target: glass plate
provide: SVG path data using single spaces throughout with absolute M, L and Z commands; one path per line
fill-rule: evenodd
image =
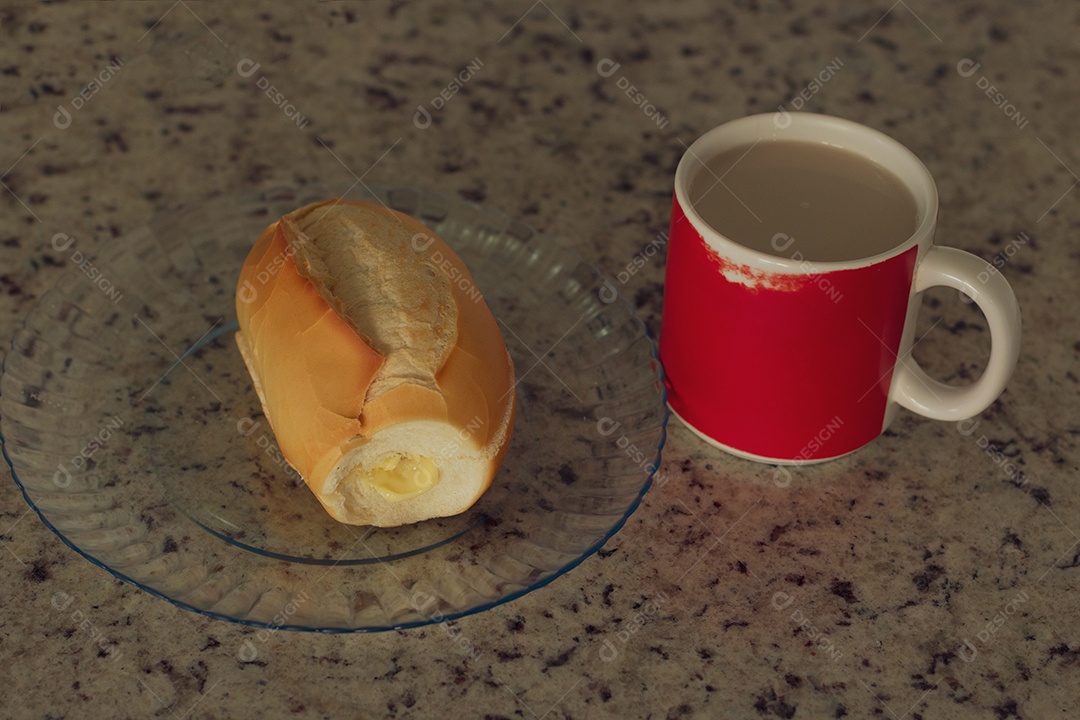
M 88 262 L 74 246 L 64 248 L 71 266 L 28 316 L 5 360 L 0 390 L 3 450 L 16 482 L 45 524 L 88 560 L 151 593 L 213 617 L 264 627 L 335 632 L 387 630 L 435 623 L 491 608 L 539 588 L 584 561 L 623 525 L 649 486 L 665 440 L 667 414 L 661 367 L 641 321 L 599 273 L 572 250 L 516 220 L 448 197 L 406 189 L 373 188 L 376 199 L 422 220 L 461 254 L 502 329 L 517 370 L 518 412 L 511 445 L 491 488 L 472 509 L 460 516 L 389 529 L 341 525 L 328 516 L 295 472 L 283 460 L 233 340 L 235 283 L 246 254 L 265 225 L 298 206 L 332 195 L 324 190 L 287 188 L 239 197 L 220 197 L 194 208 L 169 212 Z

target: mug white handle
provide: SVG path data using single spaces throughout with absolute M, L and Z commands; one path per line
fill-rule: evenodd
M 988 263 L 973 254 L 953 248 L 932 245 L 917 268 L 914 281 L 914 290 L 919 293 L 933 286 L 947 286 L 961 291 L 973 300 L 983 312 L 989 326 L 991 341 L 990 357 L 985 370 L 979 379 L 967 386 L 951 386 L 930 378 L 911 356 L 898 362 L 891 398 L 910 411 L 938 420 L 960 420 L 973 417 L 991 405 L 1003 391 L 1017 363 L 1020 348 L 1021 320 L 1018 303 L 1009 284 L 998 271 L 986 273 Z

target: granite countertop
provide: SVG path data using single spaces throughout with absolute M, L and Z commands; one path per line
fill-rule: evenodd
M 8 4 L 0 12 L 0 126 L 4 141 L 0 231 L 0 321 L 6 338 L 73 260 L 50 240 L 64 232 L 89 253 L 124 239 L 160 209 L 244 188 L 319 182 L 345 191 L 356 176 L 441 190 L 506 212 L 574 243 L 631 296 L 653 334 L 659 329 L 663 271 L 662 253 L 633 264 L 668 223 L 672 177 L 684 145 L 720 122 L 781 107 L 839 114 L 883 130 L 910 147 L 934 173 L 941 196 L 939 241 L 995 260 L 1015 289 L 1024 315 L 1024 347 L 1009 389 L 989 410 L 964 427 L 903 413 L 883 438 L 848 459 L 800 470 L 780 487 L 765 468 L 714 451 L 672 422 L 661 472 L 669 481 L 651 490 L 623 530 L 577 569 L 521 599 L 452 624 L 476 649 L 464 655 L 441 627 L 365 635 L 272 634 L 254 661 L 239 652 L 254 630 L 187 612 L 112 577 L 68 549 L 28 508 L 13 482 L 0 483 L 0 699 L 4 717 L 453 717 L 1043 718 L 1075 716 L 1080 662 L 1080 531 L 1076 285 L 1080 261 L 1080 153 L 1074 145 L 1078 9 L 1065 5 L 881 3 L 855 8 L 837 3 L 632 3 L 606 8 L 568 3 L 264 3 L 255 8 L 168 0 L 145 3 Z M 934 375 L 963 381 L 979 374 L 990 344 L 984 319 L 953 292 L 932 291 L 922 313 L 916 358 Z M 78 598 L 81 618 L 55 608 L 56 593 Z M 117 653 L 100 652 L 100 635 Z

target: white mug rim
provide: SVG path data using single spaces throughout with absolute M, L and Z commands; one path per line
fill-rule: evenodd
M 919 158 L 900 142 L 877 130 L 853 121 L 828 115 L 801 112 L 750 115 L 724 123 L 706 132 L 687 148 L 679 162 L 675 176 L 675 196 L 683 214 L 710 247 L 722 257 L 760 271 L 804 275 L 868 267 L 905 253 L 915 246 L 924 251 L 933 241 L 938 209 L 938 194 L 932 175 Z M 883 252 L 843 261 L 810 261 L 760 252 L 734 241 L 711 227 L 689 203 L 690 164 L 699 166 L 721 151 L 766 139 L 783 141 L 820 142 L 852 152 L 875 163 L 894 174 L 913 195 L 920 218 L 917 228 L 906 240 Z

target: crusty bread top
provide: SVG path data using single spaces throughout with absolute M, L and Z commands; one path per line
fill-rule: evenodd
M 239 325 L 246 340 L 245 360 L 260 393 L 263 408 L 285 457 L 304 478 L 322 477 L 340 456 L 339 448 L 361 432 L 360 416 L 369 386 L 383 358 L 364 344 L 356 333 L 330 309 L 309 282 L 297 273 L 279 222 L 268 227 L 252 250 L 240 273 L 236 305 Z
M 435 391 L 437 372 L 443 367 L 456 343 L 458 332 L 458 313 L 449 278 L 426 261 L 421 242 L 414 241 L 414 232 L 396 215 L 377 205 L 329 201 L 300 208 L 281 219 L 281 228 L 293 253 L 298 273 L 312 283 L 329 306 L 357 332 L 367 345 L 385 358 L 368 391 L 368 402 L 406 382 Z
M 303 207 L 269 226 L 246 259 L 238 285 L 237 311 L 249 368 L 261 385 L 260 398 L 284 455 L 317 494 L 340 459 L 388 426 L 413 420 L 445 422 L 458 430 L 454 442 L 444 450 L 478 453 L 497 462 L 505 450 L 514 412 L 514 371 L 499 328 L 463 262 L 448 245 L 416 219 L 378 205 L 336 199 Z

